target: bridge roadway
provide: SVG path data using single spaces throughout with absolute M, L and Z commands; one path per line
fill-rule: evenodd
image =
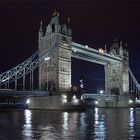
M 100 53 L 98 50 L 91 48 L 86 45 L 82 45 L 74 42 L 72 42 L 72 57 L 79 59 L 80 59 L 91 62 L 100 64 L 105 65 L 109 62 L 120 62 L 123 60 L 119 57 L 117 57 L 110 54 L 103 52 L 105 53 Z
M 115 100 L 119 97 L 117 95 L 113 95 L 101 94 L 103 95 L 98 94 L 94 93 L 96 94 L 90 93 L 87 93 L 83 94 L 81 98 L 82 100 L 89 99 L 102 100 L 115 101 L 117 101 Z
M 16 91 L 11 89 L 10 91 L 10 89 L 6 90 L 7 89 L 3 90 L 0 89 L 0 97 L 4 97 L 8 96 L 6 97 L 11 96 L 29 96 L 27 97 L 32 96 L 47 96 L 50 94 L 46 91 Z

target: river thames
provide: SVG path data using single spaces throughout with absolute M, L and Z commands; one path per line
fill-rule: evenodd
M 82 111 L 72 111 L 68 112 L 60 111 L 33 110 L 0 110 L 0 140 L 129 140 L 127 139 L 134 140 L 140 140 L 140 108 L 95 108 Z

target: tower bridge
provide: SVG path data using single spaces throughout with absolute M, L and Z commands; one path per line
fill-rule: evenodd
M 38 66 L 38 75 L 39 81 L 38 90 L 43 91 L 49 91 L 53 95 L 60 94 L 66 92 L 70 92 L 72 83 L 71 82 L 71 76 L 72 78 L 71 69 L 71 57 L 99 64 L 104 65 L 105 77 L 105 93 L 108 95 L 121 95 L 125 93 L 129 93 L 131 89 L 132 90 L 139 94 L 140 86 L 129 67 L 129 53 L 125 48 L 123 43 L 115 40 L 112 46 L 109 51 L 101 49 L 99 50 L 94 49 L 86 45 L 83 45 L 72 41 L 72 31 L 69 26 L 65 24 L 61 25 L 59 21 L 59 15 L 55 12 L 50 22 L 44 31 L 42 27 L 42 22 L 41 22 L 39 31 L 38 36 L 38 51 L 29 58 L 22 63 L 15 67 L 1 74 L 0 75 L 0 88 L 10 88 L 10 83 L 14 82 L 15 88 L 15 92 L 17 89 L 17 84 L 19 79 L 22 79 L 23 89 L 24 90 L 26 89 L 25 84 L 27 75 L 30 75 L 30 82 L 31 90 L 33 90 L 34 84 L 34 71 Z

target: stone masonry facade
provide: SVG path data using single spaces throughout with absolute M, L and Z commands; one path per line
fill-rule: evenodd
M 51 56 L 47 56 L 47 58 L 44 57 L 45 60 L 48 60 L 40 64 L 39 69 L 39 89 L 42 90 L 47 90 L 51 92 L 53 94 L 57 94 L 70 91 L 71 87 L 71 52 L 72 30 L 68 27 L 70 26 L 65 24 L 61 25 L 60 24 L 59 19 L 59 15 L 56 11 L 55 13 L 54 11 L 53 16 L 50 22 L 46 28 L 46 31 L 44 32 L 42 24 L 40 25 L 38 45 L 39 53 L 40 56 L 39 57 L 43 56 L 50 48 L 53 48 L 53 52 L 52 52 Z
M 70 26 L 65 24 L 61 25 L 59 21 L 59 14 L 55 11 L 51 20 L 45 30 L 43 28 L 42 21 L 41 23 L 39 33 L 38 45 L 39 55 L 40 59 L 45 53 L 46 55 L 48 50 L 52 48 L 54 50 L 51 54 L 51 56 L 47 56 L 47 58 L 43 57 L 44 61 L 39 66 L 39 89 L 42 90 L 46 90 L 51 91 L 52 94 L 57 94 L 70 91 L 71 89 L 71 56 L 72 30 L 68 27 Z M 116 56 L 122 58 L 122 61 L 114 63 L 114 62 L 106 64 L 104 68 L 105 72 L 105 89 L 107 94 L 112 94 L 118 95 L 129 92 L 129 74 L 128 70 L 129 66 L 129 56 L 128 52 L 123 46 L 122 42 L 118 42 L 118 40 L 114 40 L 114 42 L 111 48 L 109 53 L 114 56 Z

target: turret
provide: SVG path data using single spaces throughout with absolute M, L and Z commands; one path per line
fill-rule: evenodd
M 114 55 L 115 56 L 119 56 L 119 44 L 118 39 L 114 39 L 112 47 L 110 49 L 110 54 Z
M 69 26 L 70 18 L 68 18 L 68 25 L 64 24 L 60 25 L 59 18 L 59 14 L 60 13 L 56 12 L 56 10 L 54 10 L 53 16 L 48 26 L 47 27 L 45 35 L 49 35 L 55 33 L 62 33 L 63 34 L 71 37 L 72 33 L 72 31 Z
M 124 55 L 127 57 L 129 56 L 129 54 L 127 48 L 127 44 L 125 44 L 125 49 L 126 47 Z
M 105 44 L 105 47 L 104 52 L 107 53 L 107 49 Z
M 72 36 L 72 30 L 70 28 L 70 17 L 68 17 L 68 36 Z
M 120 41 L 120 55 L 121 59 L 123 56 L 123 52 L 122 41 Z
M 39 33 L 38 34 L 40 40 L 43 36 L 43 32 L 42 21 L 40 23 Z

